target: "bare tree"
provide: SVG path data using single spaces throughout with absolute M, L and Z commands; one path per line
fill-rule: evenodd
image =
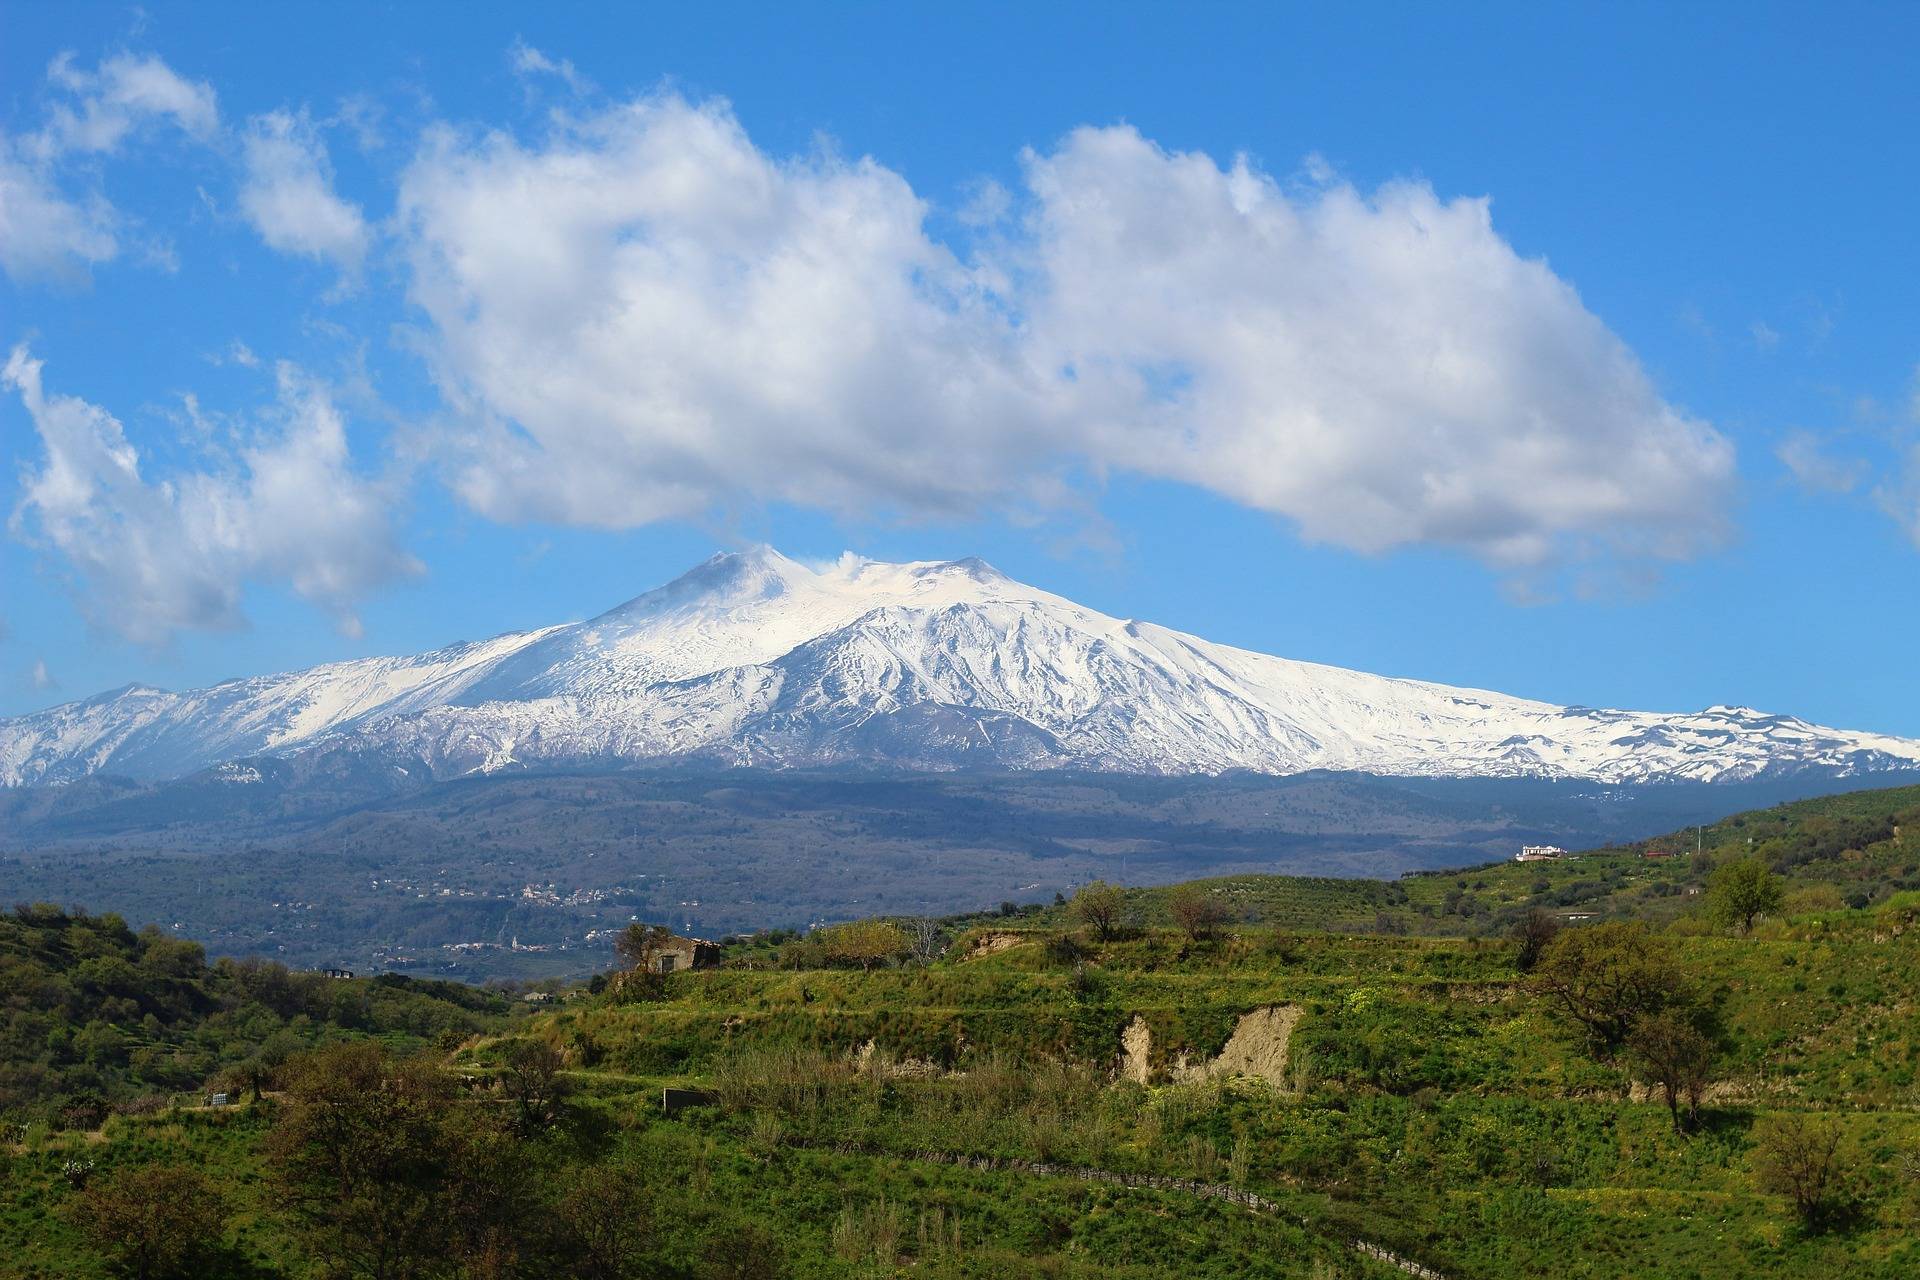
M 652 970 L 654 958 L 660 950 L 670 943 L 673 935 L 667 927 L 659 925 L 649 925 L 636 922 L 631 924 L 616 937 L 614 947 L 617 956 L 632 970 L 646 972 Z
M 1070 909 L 1074 917 L 1092 930 L 1100 941 L 1110 940 L 1117 932 L 1124 899 L 1120 889 L 1102 880 L 1094 880 L 1081 887 L 1072 900 Z
M 135 1280 L 157 1280 L 203 1274 L 198 1265 L 221 1235 L 223 1210 L 218 1193 L 199 1170 L 176 1165 L 148 1165 L 123 1169 L 91 1185 L 79 1196 L 70 1213 L 75 1226 Z
M 1210 937 L 1217 928 L 1231 919 L 1232 911 L 1228 904 L 1218 896 L 1189 883 L 1175 889 L 1171 897 L 1169 909 L 1175 924 L 1193 940 Z
M 1652 1081 L 1662 1087 L 1676 1133 L 1683 1130 L 1680 1108 L 1682 1098 L 1687 1102 L 1687 1122 L 1692 1123 L 1697 1116 L 1700 1099 L 1711 1076 L 1713 1043 L 1692 1019 L 1679 1010 L 1668 1010 L 1637 1019 L 1628 1035 L 1627 1046 Z
M 1754 1145 L 1753 1167 L 1761 1189 L 1788 1197 L 1804 1226 L 1816 1227 L 1836 1206 L 1842 1195 L 1845 1175 L 1840 1156 L 1842 1134 L 1838 1124 L 1832 1118 L 1791 1112 L 1763 1117 L 1755 1126 L 1752 1134 Z
M 604 1164 L 580 1166 L 567 1180 L 553 1212 L 567 1255 L 569 1273 L 583 1280 L 628 1280 L 641 1275 L 655 1236 L 650 1205 L 637 1178 L 630 1169 Z
M 1516 965 L 1521 973 L 1532 972 L 1546 947 L 1560 931 L 1561 925 L 1547 912 L 1536 909 L 1529 911 L 1514 928 L 1513 935 L 1518 944 Z
M 906 928 L 911 956 L 922 963 L 930 963 L 944 953 L 948 944 L 948 940 L 938 921 L 931 918 L 920 918 L 908 922 Z
M 544 1040 L 523 1040 L 514 1044 L 507 1054 L 504 1081 L 507 1095 L 516 1105 L 518 1124 L 522 1132 L 531 1132 L 545 1127 L 558 1117 L 560 1104 L 566 1090 L 566 1080 L 561 1074 L 565 1059 L 560 1051 Z

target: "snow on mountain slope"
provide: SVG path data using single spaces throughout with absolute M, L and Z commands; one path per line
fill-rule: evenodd
M 0 785 L 66 780 L 99 771 L 149 779 L 177 776 L 232 758 L 290 750 L 374 716 L 391 716 L 439 704 L 515 650 L 548 634 L 543 630 L 457 645 L 413 658 L 372 658 L 326 665 L 304 671 L 232 680 L 201 690 L 178 694 L 138 684 L 0 723 Z
M 818 571 L 766 550 L 717 556 L 669 584 L 589 620 L 401 658 L 365 659 L 178 694 L 138 686 L 0 723 L 0 782 L 10 785 L 64 781 L 98 771 L 159 780 L 241 757 L 318 750 L 378 751 L 444 776 L 541 761 L 691 758 L 740 764 L 801 765 L 866 762 L 924 769 L 1073 767 L 1151 773 L 1333 769 L 1396 775 L 1576 777 L 1608 781 L 1723 780 L 1806 771 L 1842 776 L 1920 766 L 1920 741 L 1838 731 L 1731 706 L 1677 716 L 1574 708 L 1282 659 L 1207 642 L 1151 624 L 1114 619 L 1010 579 L 977 560 L 893 565 L 849 557 Z

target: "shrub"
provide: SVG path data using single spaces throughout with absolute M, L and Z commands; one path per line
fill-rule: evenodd
M 835 1257 L 847 1263 L 871 1262 L 882 1268 L 893 1269 L 899 1255 L 899 1247 L 906 1232 L 904 1216 L 899 1205 L 882 1197 L 858 1207 L 845 1206 L 832 1227 L 831 1238 Z
M 714 1065 L 710 1085 L 725 1109 L 739 1111 L 769 1110 L 789 1119 L 811 1119 L 826 1107 L 835 1092 L 852 1081 L 853 1069 L 848 1062 L 814 1049 L 790 1048 L 746 1049 L 722 1057 Z
M 865 971 L 899 959 L 909 952 L 909 938 L 898 926 L 886 921 L 869 919 L 838 925 L 822 931 L 821 942 L 826 956 L 830 961 L 841 964 L 857 965 Z
M 1068 934 L 1060 934 L 1049 938 L 1044 947 L 1044 953 L 1049 961 L 1056 964 L 1080 966 L 1090 952 L 1076 938 Z
M 721 1227 L 709 1235 L 702 1246 L 700 1262 L 696 1274 L 700 1280 L 778 1280 L 789 1273 L 783 1248 L 773 1233 L 758 1225 L 741 1223 Z

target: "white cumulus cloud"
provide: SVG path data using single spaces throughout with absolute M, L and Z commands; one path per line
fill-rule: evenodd
M 336 194 L 326 148 L 306 116 L 280 111 L 252 118 L 244 138 L 243 178 L 238 200 L 243 214 L 268 245 L 281 252 L 332 261 L 348 274 L 358 272 L 367 251 L 370 233 L 360 208 Z
M 65 561 L 89 621 L 135 642 L 160 645 L 182 628 L 229 628 L 242 623 L 242 590 L 248 582 L 283 583 L 328 612 L 350 633 L 358 629 L 352 606 L 376 586 L 419 569 L 395 542 L 391 496 L 353 470 L 342 417 L 324 387 L 284 363 L 279 369 L 279 400 L 266 427 L 205 469 L 159 479 L 143 474 L 142 459 L 118 420 L 98 405 L 44 390 L 41 363 L 16 347 L 0 375 L 19 394 L 41 440 L 43 459 L 23 476 L 22 495 L 10 521 L 13 532 Z
M 431 353 L 444 394 L 465 427 L 448 463 L 457 489 L 486 515 L 618 527 L 702 512 L 737 495 L 848 509 L 971 510 L 1028 485 L 1020 476 L 1055 452 L 1070 388 L 1026 363 L 1018 333 L 972 273 L 924 232 L 925 206 L 900 176 L 876 164 L 823 154 L 778 161 L 757 151 L 727 110 L 662 97 L 594 116 L 535 148 L 498 134 L 470 140 L 439 132 L 403 177 L 398 206 L 413 265 L 412 296 L 432 322 Z
M 1024 162 L 1025 181 L 957 248 L 930 234 L 926 201 L 886 166 L 829 152 L 778 158 L 756 148 L 727 107 L 663 94 L 559 123 L 541 139 L 436 131 L 402 178 L 399 216 L 427 350 L 451 413 L 443 458 L 458 492 L 488 516 L 622 527 L 756 499 L 868 512 L 956 514 L 1061 500 L 1075 477 L 1120 471 L 1192 484 L 1291 521 L 1308 537 L 1371 552 L 1415 543 L 1455 547 L 1510 569 L 1604 555 L 1687 555 L 1718 538 L 1734 460 L 1726 438 L 1663 400 L 1631 353 L 1543 261 L 1521 257 L 1494 229 L 1486 200 L 1443 199 L 1419 182 L 1362 192 L 1321 172 L 1305 188 L 1276 181 L 1248 161 L 1166 152 L 1128 128 L 1084 128 Z
M 1296 521 L 1307 537 L 1369 551 L 1422 542 L 1468 549 L 1499 565 L 1537 565 L 1568 544 L 1591 540 L 1642 553 L 1683 554 L 1715 536 L 1734 457 L 1726 439 L 1663 402 L 1629 351 L 1542 261 L 1522 258 L 1494 230 L 1486 200 L 1442 200 L 1424 183 L 1394 183 L 1369 196 L 1338 182 L 1291 192 L 1243 159 L 1223 168 L 1206 155 L 1166 153 L 1129 128 L 1078 129 L 1051 153 L 1027 157 L 1031 344 L 1047 367 L 1068 368 L 1091 396 L 1093 456 L 1113 466 L 1183 480 Z

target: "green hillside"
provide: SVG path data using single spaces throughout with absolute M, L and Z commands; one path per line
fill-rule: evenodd
M 0 1273 L 34 1277 L 110 1275 L 116 1205 L 217 1206 L 217 1242 L 174 1272 L 199 1276 L 1407 1276 L 1895 1277 L 1920 1273 L 1919 789 L 1811 800 L 1587 857 L 1375 882 L 1239 877 L 1123 894 L 1110 921 L 1082 903 L 909 929 L 887 922 L 730 946 L 720 969 L 599 982 L 539 1007 L 449 985 L 282 976 L 309 1003 L 277 1011 L 238 964 L 207 967 L 183 943 L 33 910 L 0 923 L 8 1022 Z M 162 1086 L 229 1075 L 279 1032 L 321 1052 L 269 1053 L 262 1100 L 215 1111 L 167 1104 Z M 115 1104 L 102 1126 L 90 1125 L 58 1096 L 91 1089 Z M 1729 907 L 1740 884 L 1765 904 L 1748 920 Z M 663 1087 L 700 1091 L 672 1116 L 660 1107 Z
M 1719 822 L 1625 845 L 1604 847 L 1554 862 L 1504 862 L 1456 870 L 1408 873 L 1396 881 L 1242 875 L 1196 882 L 1229 904 L 1236 919 L 1291 930 L 1376 931 L 1424 934 L 1504 933 L 1527 911 L 1677 921 L 1695 906 L 1715 867 L 1732 858 L 1759 857 L 1781 877 L 1789 895 L 1787 909 L 1801 913 L 1838 906 L 1867 907 L 1907 890 L 1920 890 L 1920 787 L 1901 787 L 1809 799 L 1734 815 Z M 1174 885 L 1128 891 L 1128 911 L 1143 923 L 1166 925 Z M 1056 909 L 1041 917 L 1051 924 L 1064 921 L 1067 914 Z
M 375 1035 L 404 1050 L 457 1042 L 470 1034 L 504 1025 L 509 1005 L 500 995 L 449 982 L 422 981 L 395 975 L 339 979 L 257 960 L 207 962 L 201 945 L 150 929 L 136 934 L 117 916 L 90 916 L 40 904 L 0 914 L 0 1116 L 21 1123 L 100 1115 L 109 1109 L 150 1110 L 249 1064 L 267 1065 L 330 1038 Z

